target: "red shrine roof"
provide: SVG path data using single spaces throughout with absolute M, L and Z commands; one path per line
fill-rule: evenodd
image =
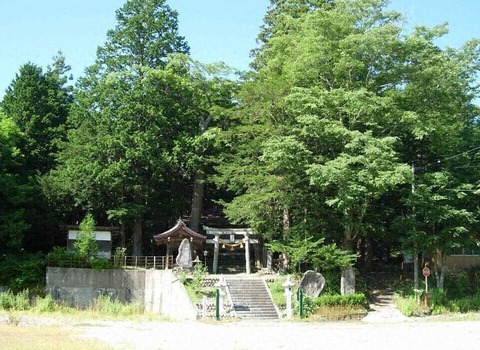
M 187 227 L 183 221 L 179 220 L 175 226 L 168 230 L 153 237 L 157 245 L 164 245 L 170 243 L 179 244 L 184 238 L 188 238 L 193 242 L 201 246 L 206 239 L 206 236 L 198 233 Z

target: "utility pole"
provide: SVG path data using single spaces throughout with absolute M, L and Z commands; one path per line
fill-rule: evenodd
M 414 245 L 413 249 L 414 249 L 413 257 L 414 289 L 417 290 L 419 289 L 419 276 L 418 278 L 419 271 L 418 250 L 418 244 L 415 237 L 414 238 Z M 412 181 L 411 188 L 412 196 L 415 192 L 415 166 L 412 162 L 411 170 L 412 168 Z M 412 214 L 414 221 L 415 219 L 415 208 L 412 204 Z M 415 232 L 415 227 L 414 230 Z

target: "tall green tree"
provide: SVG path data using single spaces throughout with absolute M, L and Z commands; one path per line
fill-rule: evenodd
M 68 79 L 67 75 L 70 68 L 65 64 L 65 60 L 61 53 L 54 58 L 53 65 L 44 70 L 31 62 L 21 66 L 19 72 L 8 88 L 0 105 L 4 112 L 16 125 L 22 136 L 18 141 L 17 146 L 24 159 L 18 171 L 19 175 L 29 183 L 30 191 L 22 207 L 16 209 L 24 211 L 24 217 L 28 225 L 22 245 L 28 250 L 48 250 L 53 243 L 58 222 L 53 214 L 53 210 L 48 204 L 38 181 L 38 176 L 46 173 L 55 166 L 55 156 L 66 136 L 66 120 L 72 100 L 71 88 L 68 84 Z
M 237 73 L 223 63 L 205 64 L 194 60 L 186 55 L 179 54 L 171 56 L 166 68 L 162 73 L 169 76 L 171 84 L 176 86 L 176 90 L 172 88 L 164 92 L 175 99 L 190 115 L 190 121 L 198 130 L 191 135 L 185 134 L 178 142 L 177 152 L 179 164 L 184 164 L 185 171 L 189 171 L 193 176 L 192 196 L 189 223 L 189 227 L 195 231 L 199 232 L 206 186 L 211 183 L 208 178 L 211 173 L 211 164 L 214 163 L 219 153 L 214 146 L 219 130 L 226 128 L 227 115 L 230 115 L 236 104 L 234 100 L 234 94 L 238 89 L 238 83 L 231 79 Z
M 226 205 L 226 212 L 232 219 L 245 222 L 273 237 L 288 239 L 288 232 L 301 225 L 307 234 L 342 242 L 354 251 L 358 240 L 375 240 L 377 233 L 385 234 L 377 226 L 388 227 L 392 214 L 407 210 L 399 199 L 411 196 L 412 164 L 433 163 L 464 150 L 463 138 L 476 114 L 472 99 L 476 92 L 474 82 L 478 61 L 478 44 L 472 40 L 462 50 L 440 49 L 434 41 L 446 32 L 445 27 L 418 28 L 411 34 L 403 34 L 401 14 L 386 9 L 387 1 L 339 0 L 334 2 L 319 2 L 302 8 L 303 1 L 279 1 L 270 12 L 253 68 L 239 96 L 242 107 L 237 116 L 237 126 L 225 133 L 225 144 L 232 151 L 217 168 L 219 181 L 237 194 L 236 199 Z
M 50 174 L 49 187 L 56 196 L 66 192 L 72 203 L 82 210 L 96 210 L 109 219 L 132 228 L 132 254 L 142 256 L 143 231 L 146 220 L 153 215 L 177 216 L 183 203 L 180 191 L 184 177 L 174 163 L 173 149 L 181 133 L 191 134 L 188 130 L 197 128 L 188 122 L 191 113 L 170 95 L 166 93 L 170 88 L 168 76 L 153 72 L 165 68 L 170 53 L 188 53 L 188 45 L 178 33 L 177 13 L 162 0 L 130 0 L 116 12 L 117 26 L 108 32 L 106 43 L 98 49 L 96 63 L 87 70 L 87 74 L 80 81 L 76 97 L 77 101 L 69 120 L 73 128 L 69 135 L 69 142 L 59 158 L 60 167 Z
M 32 63 L 28 63 L 20 67 L 19 72 L 8 88 L 1 104 L 3 110 L 17 125 L 24 135 L 24 143 L 21 147 L 26 157 L 30 173 L 40 172 L 42 174 L 48 171 L 55 165 L 55 155 L 59 148 L 59 143 L 63 141 L 66 133 L 65 124 L 72 100 L 71 87 L 67 86 L 68 79 L 67 75 L 70 67 L 65 64 L 65 60 L 61 53 L 54 58 L 53 64 L 44 72 L 42 68 Z
M 25 159 L 19 148 L 22 135 L 20 131 L 14 122 L 0 111 L 0 253 L 17 253 L 22 247 L 23 236 L 29 227 L 25 217 L 25 209 L 31 189 L 31 185 L 26 177 L 22 173 L 22 169 L 24 165 Z

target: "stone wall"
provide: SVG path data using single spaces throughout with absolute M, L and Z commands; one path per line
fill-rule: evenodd
M 73 268 L 56 268 L 48 267 L 46 277 L 47 283 L 46 288 L 53 298 L 68 305 L 83 308 L 88 307 L 92 301 L 102 295 L 107 295 L 123 303 L 138 302 L 145 306 L 145 312 L 159 313 L 174 319 L 196 319 L 198 313 L 190 300 L 183 285 L 170 270 L 100 270 Z

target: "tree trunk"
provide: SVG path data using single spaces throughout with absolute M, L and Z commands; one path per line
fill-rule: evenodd
M 136 218 L 134 222 L 133 229 L 133 255 L 136 256 L 142 256 L 143 254 L 143 234 L 142 230 L 143 222 L 142 218 Z
M 418 290 L 419 288 L 419 267 L 418 250 L 418 246 L 415 242 L 414 246 L 413 259 L 414 287 L 414 289 Z
M 120 225 L 119 240 L 119 245 L 121 248 L 125 248 L 126 241 L 125 226 L 124 222 L 122 221 Z
M 442 291 L 444 290 L 444 282 L 446 269 L 445 262 L 446 259 L 444 254 L 442 250 L 437 250 L 434 262 L 434 272 L 436 280 L 437 288 Z
M 287 239 L 286 232 L 290 227 L 291 223 L 291 219 L 290 214 L 288 208 L 285 208 L 283 211 L 282 219 L 282 223 L 284 234 L 283 232 L 284 237 L 284 241 L 288 240 Z M 286 272 L 287 271 L 289 267 L 289 259 L 287 254 L 286 253 L 282 253 L 283 263 L 283 268 Z
M 200 222 L 202 213 L 205 183 L 206 178 L 205 173 L 203 169 L 199 169 L 195 176 L 193 192 L 191 210 L 191 214 L 188 226 L 191 229 L 196 232 L 199 232 L 200 226 Z

